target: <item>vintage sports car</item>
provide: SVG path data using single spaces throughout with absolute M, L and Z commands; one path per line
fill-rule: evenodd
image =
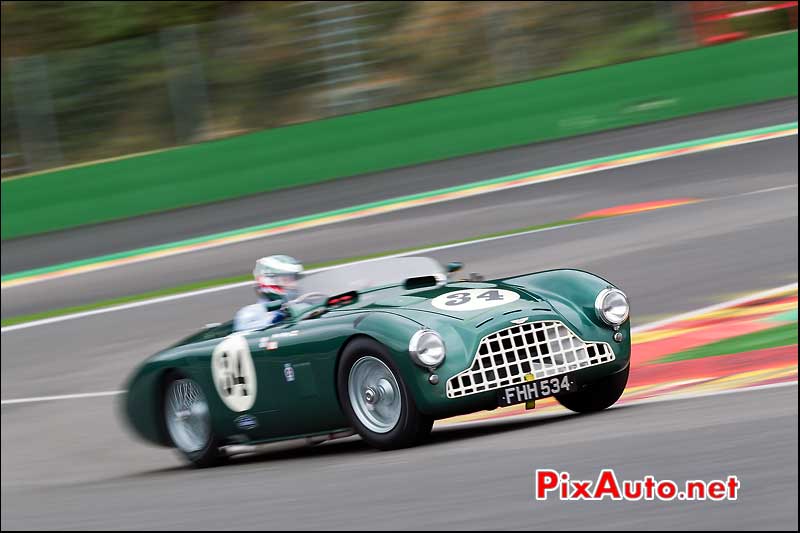
M 316 442 L 357 432 L 368 444 L 384 450 L 413 445 L 430 435 L 433 420 L 520 403 L 533 407 L 535 400 L 553 395 L 564 406 L 579 413 L 603 410 L 618 401 L 628 380 L 630 353 L 629 303 L 625 294 L 603 278 L 579 270 L 554 270 L 490 281 L 452 280 L 461 264 L 453 263 L 444 268 L 432 258 L 412 257 L 372 261 L 311 273 L 300 281 L 300 296 L 286 306 L 291 316 L 283 322 L 261 330 L 233 332 L 231 322 L 210 326 L 151 357 L 131 376 L 124 402 L 125 416 L 138 435 L 151 442 L 177 449 L 198 467 L 215 464 L 227 457 L 226 446 L 304 438 Z

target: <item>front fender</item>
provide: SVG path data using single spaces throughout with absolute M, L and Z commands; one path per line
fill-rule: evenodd
M 607 342 L 613 347 L 616 357 L 615 362 L 608 367 L 613 371 L 617 371 L 627 366 L 630 360 L 630 317 L 618 328 L 623 336 L 621 343 L 613 339 L 615 330 L 598 317 L 594 306 L 597 295 L 605 288 L 618 288 L 608 281 L 592 273 L 573 269 L 557 269 L 507 279 L 503 282 L 522 287 L 539 297 L 546 299 L 557 313 L 561 315 L 576 334 L 586 341 Z M 601 371 L 593 369 L 592 373 Z
M 453 324 L 451 319 L 444 319 L 432 313 L 416 313 L 406 310 L 407 316 L 387 312 L 371 313 L 357 325 L 358 331 L 373 338 L 388 348 L 414 398 L 417 408 L 424 414 L 439 418 L 486 408 L 486 397 L 471 397 L 455 403 L 446 398 L 446 379 L 465 368 L 471 360 L 472 354 L 465 342 L 463 332 L 459 332 Z M 415 364 L 409 355 L 408 348 L 411 337 L 415 332 L 425 327 L 429 327 L 441 335 L 447 350 L 447 355 L 443 364 L 432 372 Z M 436 374 L 440 379 L 435 385 L 429 381 L 431 374 Z
M 600 291 L 607 288 L 617 288 L 610 282 L 592 273 L 573 269 L 558 269 L 504 279 L 504 283 L 519 286 L 539 297 L 546 299 L 552 306 L 555 311 L 561 315 L 577 329 L 583 332 L 595 331 L 599 328 L 606 330 L 611 329 L 597 316 L 594 305 L 596 298 Z M 629 327 L 629 319 L 621 326 Z

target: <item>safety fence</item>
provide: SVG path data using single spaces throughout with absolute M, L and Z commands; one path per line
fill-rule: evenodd
M 189 144 L 485 88 L 561 74 L 796 28 L 797 2 L 674 2 L 652 1 L 584 2 L 327 2 L 298 2 L 227 2 L 224 13 L 211 22 L 168 27 L 149 34 L 87 47 L 58 49 L 24 56 L 25 27 L 32 33 L 34 24 L 17 23 L 14 14 L 27 6 L 22 2 L 3 2 L 2 121 L 2 174 L 6 176 Z M 99 20 L 115 16 L 115 3 L 86 3 Z M 57 9 L 56 2 L 36 9 Z

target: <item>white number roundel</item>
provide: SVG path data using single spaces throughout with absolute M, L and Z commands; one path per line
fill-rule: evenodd
M 434 307 L 442 310 L 457 311 L 470 311 L 484 309 L 507 304 L 518 300 L 521 296 L 517 293 L 512 291 L 499 289 L 467 289 L 450 292 L 441 295 L 433 299 L 431 303 Z
M 236 412 L 246 411 L 254 405 L 257 389 L 255 369 L 247 340 L 243 335 L 233 335 L 226 338 L 216 346 L 211 357 L 212 375 L 218 393 L 228 408 Z

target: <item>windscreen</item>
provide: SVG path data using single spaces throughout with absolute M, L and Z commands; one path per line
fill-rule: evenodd
M 306 275 L 298 283 L 298 294 L 317 292 L 331 296 L 355 290 L 362 291 L 371 288 L 401 283 L 408 278 L 421 276 L 442 275 L 446 272 L 436 260 L 425 257 L 404 257 L 378 260 L 342 266 Z

